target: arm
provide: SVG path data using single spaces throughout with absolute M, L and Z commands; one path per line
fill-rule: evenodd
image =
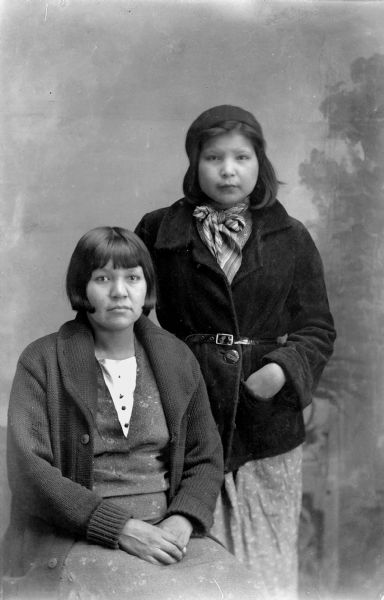
M 25 351 L 19 361 L 11 392 L 8 417 L 8 435 L 7 454 L 9 481 L 15 509 L 26 517 L 39 519 L 70 535 L 113 548 L 117 547 L 118 536 L 129 515 L 109 502 L 105 501 L 83 485 L 62 474 L 77 451 L 74 447 L 67 456 L 63 456 L 60 447 L 60 431 L 58 425 L 58 413 L 65 410 L 53 390 L 54 386 L 53 379 L 43 355 L 34 346 L 31 350 Z M 54 353 L 54 347 L 49 347 L 48 352 Z M 68 439 L 73 432 L 67 431 Z M 56 404 L 57 409 L 51 408 Z
M 250 376 L 250 380 L 246 383 L 255 394 L 257 389 L 262 390 L 261 397 L 268 387 L 263 389 L 260 379 L 260 375 L 265 376 L 269 370 L 272 377 L 270 391 L 278 390 L 284 385 L 285 380 L 292 385 L 299 397 L 303 408 L 311 402 L 311 395 L 317 384 L 323 370 L 333 351 L 333 345 L 336 335 L 330 310 L 325 286 L 322 262 L 316 246 L 307 230 L 302 225 L 298 231 L 296 243 L 295 269 L 292 283 L 286 302 L 286 310 L 288 314 L 289 330 L 286 344 L 267 354 L 264 358 L 264 366 L 258 371 Z
M 213 513 L 220 488 L 224 477 L 223 452 L 219 434 L 211 412 L 206 387 L 195 357 L 191 357 L 195 366 L 197 378 L 196 387 L 192 396 L 182 424 L 186 436 L 185 440 L 184 461 L 180 483 L 168 507 L 167 516 L 174 515 L 182 515 L 190 521 L 199 532 L 206 533 L 213 524 Z

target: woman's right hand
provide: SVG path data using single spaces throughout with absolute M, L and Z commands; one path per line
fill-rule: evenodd
M 119 547 L 128 553 L 136 556 L 153 564 L 164 565 L 174 564 L 182 559 L 184 555 L 183 550 L 175 535 L 165 529 L 160 528 L 140 520 L 133 518 L 127 521 L 119 537 Z

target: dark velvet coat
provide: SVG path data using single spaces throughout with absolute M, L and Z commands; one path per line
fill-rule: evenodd
M 92 490 L 93 476 L 93 445 L 97 399 L 97 374 L 93 337 L 87 322 L 78 318 L 63 325 L 59 331 L 35 341 L 25 349 L 19 360 L 10 400 L 8 426 L 8 471 L 12 497 L 11 520 L 3 546 L 4 596 L 41 597 L 53 598 L 64 560 L 75 538 L 114 549 L 118 547 L 118 538 L 130 514 L 107 499 L 103 499 Z M 146 351 L 158 385 L 170 437 L 169 452 L 169 491 L 167 515 L 182 514 L 190 518 L 197 525 L 200 532 L 207 532 L 212 524 L 212 515 L 223 478 L 222 448 L 217 428 L 212 416 L 204 382 L 198 363 L 189 348 L 173 336 L 142 316 L 135 325 L 135 334 Z
M 187 341 L 198 358 L 206 381 L 212 409 L 223 440 L 227 470 L 233 470 L 250 459 L 276 455 L 290 450 L 304 441 L 304 427 L 302 409 L 311 402 L 311 397 L 333 348 L 335 332 L 327 298 L 321 259 L 313 241 L 305 226 L 290 216 L 278 201 L 270 208 L 253 211 L 253 227 L 251 235 L 243 249 L 242 264 L 231 285 L 198 234 L 192 214 L 194 206 L 184 198 L 171 206 L 146 214 L 135 230 L 150 250 L 157 273 L 158 297 L 157 315 L 161 325 L 182 339 L 197 333 L 223 333 L 263 340 L 270 337 L 273 341 L 251 346 L 225 346 Z M 288 380 L 281 392 L 268 402 L 263 401 L 248 392 L 243 383 L 250 374 L 269 362 L 277 362 L 283 369 Z

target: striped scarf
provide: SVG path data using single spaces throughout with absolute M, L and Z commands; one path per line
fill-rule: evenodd
M 250 233 L 250 227 L 247 227 L 247 221 L 244 214 L 248 207 L 248 203 L 242 203 L 238 205 L 225 210 L 217 211 L 209 206 L 197 206 L 192 214 L 197 219 L 197 227 L 201 238 L 215 257 L 219 265 L 224 272 L 230 284 L 241 265 L 242 255 L 241 249 L 248 238 Z

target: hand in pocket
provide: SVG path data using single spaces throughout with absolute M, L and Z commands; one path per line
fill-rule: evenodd
M 258 370 L 251 374 L 245 382 L 246 387 L 258 400 L 267 401 L 274 397 L 279 392 L 286 382 L 286 378 L 283 369 L 276 363 L 268 363 Z

